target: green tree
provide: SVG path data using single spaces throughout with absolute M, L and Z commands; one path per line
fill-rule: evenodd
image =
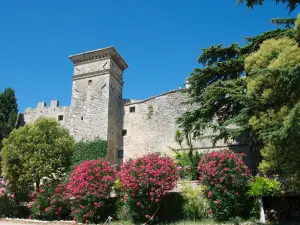
M 5 92 L 0 93 L 0 149 L 2 142 L 3 138 L 8 137 L 9 134 L 15 127 L 18 115 L 18 108 L 17 101 L 16 99 L 14 90 L 12 88 L 8 88 L 3 91 Z
M 37 192 L 41 182 L 44 178 L 52 180 L 57 180 L 61 178 L 70 165 L 74 149 L 75 142 L 66 129 L 53 119 L 47 118 L 41 118 L 35 122 L 25 125 L 25 126 L 13 131 L 3 142 L 2 157 L 2 166 L 3 174 L 8 181 L 12 189 L 18 190 L 25 186 L 31 185 L 35 183 Z
M 295 10 L 298 5 L 300 4 L 300 0 L 272 0 L 276 2 L 276 4 L 282 3 L 283 4 L 287 4 L 287 8 L 291 11 Z M 238 0 L 238 4 L 244 3 L 245 2 L 247 7 L 252 8 L 254 8 L 254 6 L 259 5 L 263 5 L 264 1 L 265 0 Z
M 295 23 L 295 29 L 287 28 L 269 31 L 255 37 L 247 38 L 247 46 L 241 46 L 234 44 L 227 47 L 219 45 L 204 49 L 198 60 L 204 67 L 194 69 L 189 79 L 191 87 L 185 91 L 190 97 L 190 103 L 198 103 L 201 107 L 186 113 L 178 120 L 182 129 L 190 132 L 197 137 L 201 137 L 205 128 L 210 128 L 216 131 L 215 135 L 210 137 L 215 144 L 217 140 L 228 139 L 244 136 L 249 143 L 252 150 L 259 150 L 265 145 L 263 152 L 264 160 L 259 168 L 266 172 L 279 172 L 285 175 L 300 173 L 299 162 L 299 152 L 296 148 L 300 135 L 297 129 L 298 125 L 298 105 L 300 91 L 299 48 L 299 16 Z M 284 152 L 286 157 L 279 157 Z

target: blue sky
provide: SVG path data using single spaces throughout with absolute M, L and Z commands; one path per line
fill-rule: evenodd
M 278 6 L 268 0 L 264 7 L 258 7 L 253 10 L 249 9 L 242 5 L 235 7 L 235 0 L 136 0 L 71 0 L 54 0 L 50 1 L 32 0 L 10 0 L 0 2 L 0 91 L 7 87 L 13 87 L 16 92 L 20 111 L 23 112 L 25 107 L 36 107 L 38 101 L 60 100 L 61 105 L 69 105 L 71 98 L 72 62 L 68 59 L 69 55 L 108 46 L 114 46 L 129 65 L 124 75 L 124 98 L 142 99 L 177 88 L 197 65 L 196 60 L 201 52 L 200 49 L 215 44 L 229 44 L 233 42 L 244 43 L 244 39 L 275 27 L 269 23 L 270 18 L 295 16 L 299 9 L 290 15 L 283 4 Z

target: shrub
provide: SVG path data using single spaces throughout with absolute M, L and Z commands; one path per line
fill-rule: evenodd
M 2 158 L 2 169 L 4 177 L 9 181 L 10 187 L 14 190 L 21 190 L 35 183 L 36 185 L 36 190 L 39 191 L 39 186 L 43 178 L 47 178 L 51 180 L 59 180 L 65 173 L 70 165 L 75 143 L 74 139 L 70 136 L 68 131 L 64 128 L 53 118 L 41 118 L 36 121 L 25 125 L 25 126 L 11 132 L 8 138 L 4 139 L 3 146 L 1 154 Z
M 205 196 L 204 191 L 205 193 L 205 187 L 201 186 L 197 187 L 191 187 L 193 186 L 187 184 L 183 184 L 182 194 L 185 202 L 184 203 L 184 214 L 187 219 L 197 220 L 205 218 L 206 218 L 210 215 L 208 213 L 210 209 L 209 207 L 209 203 Z
M 191 180 L 197 180 L 198 178 L 198 174 L 197 167 L 199 162 L 203 155 L 203 154 L 200 153 L 196 151 L 191 151 L 187 152 L 175 152 L 176 165 L 180 167 L 181 167 L 180 172 L 180 177 L 184 179 Z
M 207 195 L 213 215 L 213 217 L 219 220 L 227 220 L 233 217 L 243 217 L 248 216 L 249 210 L 247 205 L 251 203 L 247 195 L 249 178 L 251 178 L 250 171 L 244 163 L 241 154 L 237 154 L 230 150 L 224 150 L 217 152 L 212 152 L 203 156 L 199 163 L 198 168 L 200 175 L 199 179 L 201 183 L 207 186 Z
M 15 199 L 15 195 L 10 193 L 7 188 L 7 183 L 3 180 L 5 179 L 0 179 L 0 218 L 9 217 L 16 217 L 17 215 L 17 210 L 16 212 L 17 205 Z
M 133 220 L 142 220 L 149 219 L 154 213 L 158 211 L 159 202 L 161 201 L 162 197 L 166 195 L 168 191 L 174 188 L 178 179 L 178 171 L 172 158 L 160 155 L 155 153 L 140 157 L 134 160 L 129 160 L 124 163 L 121 168 L 120 175 L 121 189 L 124 193 L 123 199 L 124 205 L 124 211 L 130 215 Z
M 99 139 L 95 139 L 97 140 L 87 141 L 81 141 L 76 143 L 75 145 L 75 149 L 74 154 L 71 160 L 74 166 L 78 165 L 84 161 L 94 160 L 99 158 L 103 158 L 106 156 L 107 152 L 107 141 Z
M 96 223 L 100 221 L 101 213 L 106 210 L 103 208 L 107 206 L 108 201 L 109 203 L 110 192 L 116 178 L 115 171 L 112 165 L 108 162 L 103 159 L 85 161 L 81 164 L 75 167 L 74 171 L 70 174 L 70 178 L 67 184 L 65 193 L 65 197 L 67 200 L 71 199 L 71 214 L 74 220 L 85 223 Z
M 281 189 L 281 183 L 275 180 L 270 179 L 263 177 L 255 177 L 255 180 L 249 184 L 250 188 L 250 189 L 248 192 L 249 195 L 253 197 L 274 196 L 273 195 L 279 194 Z
M 28 207 L 30 210 L 30 217 L 34 219 L 47 220 L 60 220 L 68 218 L 70 213 L 70 209 L 67 201 L 64 200 L 65 184 L 55 185 L 51 184 L 41 186 L 39 193 L 32 193 L 32 203 Z

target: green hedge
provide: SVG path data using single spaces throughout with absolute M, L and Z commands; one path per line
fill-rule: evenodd
M 72 158 L 72 165 L 75 166 L 83 162 L 84 161 L 92 160 L 105 157 L 107 153 L 107 141 L 99 139 L 95 139 L 97 140 L 87 141 L 81 141 L 76 143 L 75 145 L 75 149 L 74 154 Z

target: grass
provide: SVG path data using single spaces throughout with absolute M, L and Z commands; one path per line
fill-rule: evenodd
M 217 225 L 226 224 L 233 224 L 229 222 L 225 223 L 227 222 L 220 223 L 222 222 L 216 222 L 212 220 L 210 220 L 206 219 L 208 220 L 194 221 L 185 220 L 173 222 L 165 222 L 155 224 L 157 225 L 212 225 L 219 224 Z M 142 223 L 134 223 L 126 221 L 119 221 L 111 223 L 111 225 L 142 225 Z

